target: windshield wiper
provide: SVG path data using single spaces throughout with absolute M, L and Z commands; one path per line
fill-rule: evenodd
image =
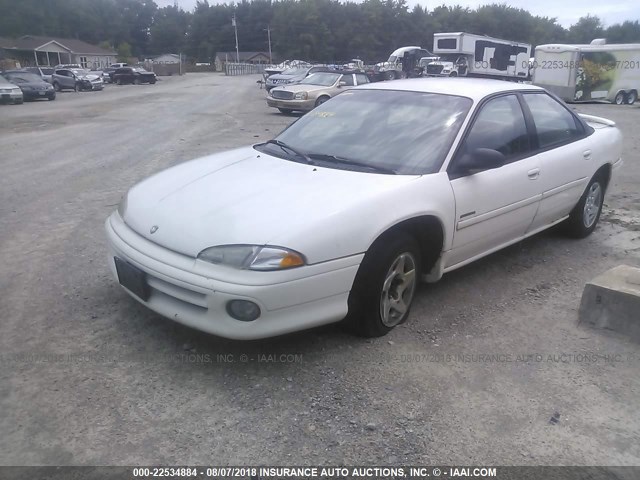
M 281 148 L 282 150 L 287 151 L 287 150 L 304 159 L 307 163 L 311 164 L 315 163 L 308 155 L 301 151 L 294 148 L 282 141 L 275 139 L 271 139 L 264 143 L 267 144 L 273 144 Z
M 307 155 L 313 159 L 317 159 L 322 161 L 326 161 L 336 163 L 358 167 L 381 173 L 390 174 L 398 174 L 395 170 L 384 167 L 369 164 L 355 160 L 350 159 L 330 154 L 325 154 L 311 153 Z

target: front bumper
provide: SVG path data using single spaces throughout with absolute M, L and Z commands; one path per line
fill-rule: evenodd
M 347 314 L 347 299 L 363 255 L 356 255 L 327 262 L 279 272 L 257 272 L 212 265 L 169 250 L 145 239 L 127 226 L 118 213 L 114 212 L 105 223 L 109 247 L 109 267 L 117 280 L 114 256 L 119 257 L 145 272 L 151 293 L 146 302 L 126 290 L 129 294 L 152 310 L 170 319 L 200 330 L 227 338 L 244 340 L 270 337 L 338 321 Z M 227 303 L 235 299 L 249 300 L 260 306 L 261 316 L 252 322 L 237 321 L 226 312 Z
M 52 90 L 27 90 L 23 91 L 23 98 L 26 100 L 30 100 L 46 98 L 55 98 L 55 90 L 51 89 Z
M 0 103 L 22 103 L 24 98 L 22 92 L 18 92 L 14 93 L 10 93 L 0 93 Z
M 276 99 L 271 96 L 267 97 L 267 102 L 268 106 L 276 108 L 305 111 L 309 111 L 313 109 L 315 105 L 315 99 L 301 100 L 290 100 Z

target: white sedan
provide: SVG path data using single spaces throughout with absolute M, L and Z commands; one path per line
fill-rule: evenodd
M 110 247 L 109 263 L 117 280 L 131 296 L 165 317 L 223 337 L 254 340 L 344 320 L 357 334 L 380 337 L 407 319 L 418 281 L 434 282 L 444 274 L 559 223 L 574 237 L 587 237 L 596 227 L 607 188 L 621 163 L 621 133 L 610 120 L 577 114 L 542 88 L 488 79 L 413 79 L 371 84 L 345 92 L 299 119 L 274 140 L 187 162 L 161 172 L 131 188 L 105 224 Z

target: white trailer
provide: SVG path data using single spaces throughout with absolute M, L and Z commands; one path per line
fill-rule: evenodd
M 607 44 L 601 39 L 588 44 L 553 44 L 536 46 L 534 60 L 531 67 L 533 83 L 547 89 L 566 101 L 573 102 L 588 102 L 595 101 L 632 104 L 637 100 L 640 89 L 640 44 Z
M 435 33 L 433 53 L 441 58 L 426 65 L 426 75 L 431 76 L 470 76 L 515 80 L 527 80 L 529 73 L 528 63 L 531 52 L 531 45 L 523 43 L 460 32 L 453 33 Z

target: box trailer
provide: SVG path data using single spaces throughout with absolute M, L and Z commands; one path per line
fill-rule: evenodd
M 512 80 L 527 80 L 529 75 L 529 68 L 528 64 L 531 54 L 531 45 L 523 43 L 460 32 L 454 33 L 434 33 L 434 54 L 440 57 L 439 60 L 429 63 L 426 67 L 426 76 L 461 76 L 494 78 Z
M 607 44 L 602 40 L 595 40 L 590 44 L 553 44 L 536 46 L 534 59 L 531 66 L 533 83 L 547 89 L 566 101 L 573 102 L 589 102 L 594 101 L 632 104 L 637 100 L 640 87 L 640 44 Z

